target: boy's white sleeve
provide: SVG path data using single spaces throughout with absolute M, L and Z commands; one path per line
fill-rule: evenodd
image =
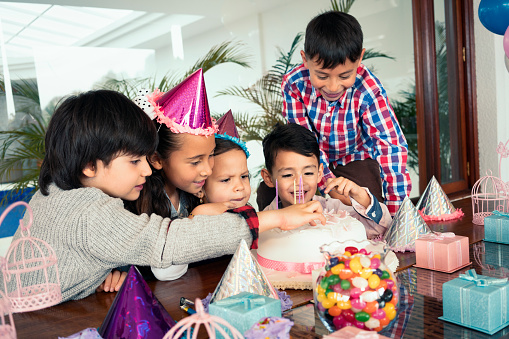
M 184 275 L 187 271 L 188 270 L 188 266 L 187 264 L 183 264 L 181 265 L 173 265 L 166 268 L 161 268 L 151 267 L 151 270 L 154 275 L 158 280 L 162 281 L 166 281 L 175 280 L 179 278 Z
M 370 198 L 370 203 L 367 208 L 366 208 L 354 199 L 350 197 L 351 202 L 353 207 L 357 213 L 379 225 L 385 227 L 383 228 L 388 228 L 392 221 L 390 214 L 387 207 L 384 203 L 379 202 L 370 192 L 368 188 L 362 187 L 368 194 Z

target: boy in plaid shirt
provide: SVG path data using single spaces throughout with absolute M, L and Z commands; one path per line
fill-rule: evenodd
M 411 186 L 410 177 L 406 166 L 408 149 L 407 143 L 381 82 L 361 63 L 364 53 L 362 28 L 353 16 L 342 12 L 330 11 L 317 16 L 307 25 L 304 49 L 301 53 L 303 64 L 289 71 L 283 78 L 282 89 L 284 98 L 283 115 L 290 123 L 297 123 L 306 127 L 316 135 L 321 151 L 320 160 L 324 167 L 324 176 L 318 187 L 323 192 L 328 181 L 336 177 L 343 176 L 362 186 L 367 187 L 380 201 L 384 201 L 393 216 L 405 197 L 410 194 Z M 330 192 L 331 197 L 335 198 L 335 192 Z

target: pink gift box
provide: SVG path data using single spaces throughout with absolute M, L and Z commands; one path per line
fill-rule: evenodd
M 374 331 L 370 331 L 362 330 L 356 327 L 351 326 L 347 326 L 343 328 L 328 335 L 323 336 L 323 339 L 353 339 L 351 338 L 360 339 L 390 339 L 385 336 L 381 335 Z
M 469 244 L 468 237 L 453 235 L 455 234 L 450 232 L 444 233 L 439 233 L 433 232 L 422 236 L 415 240 L 416 256 L 416 267 L 449 273 L 453 272 L 470 264 L 469 259 Z

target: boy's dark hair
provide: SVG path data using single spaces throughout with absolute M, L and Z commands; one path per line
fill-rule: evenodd
M 95 90 L 69 97 L 60 104 L 54 113 L 49 123 L 45 137 L 45 156 L 42 163 L 39 179 L 39 184 L 41 191 L 45 196 L 49 194 L 48 188 L 51 183 L 55 183 L 60 189 L 68 190 L 82 187 L 81 180 L 84 168 L 91 163 L 95 166 L 98 159 L 108 165 L 116 156 L 123 155 L 143 156 L 153 153 L 157 145 L 157 136 L 154 124 L 146 114 L 134 103 L 123 94 L 108 90 Z
M 361 56 L 363 45 L 363 35 L 361 27 L 358 21 L 352 16 L 346 13 L 337 11 L 328 11 L 317 16 L 311 20 L 307 26 L 306 31 L 304 49 L 307 59 L 316 61 L 319 65 L 323 61 L 323 68 L 328 69 L 335 68 L 337 65 L 345 63 L 347 58 L 352 62 L 356 62 Z M 313 59 L 317 56 L 317 60 Z
M 271 132 L 265 136 L 262 142 L 265 161 L 265 167 L 272 175 L 272 171 L 276 157 L 279 151 L 290 151 L 308 157 L 315 156 L 318 162 L 320 161 L 320 152 L 318 143 L 314 134 L 306 128 L 296 123 L 283 124 L 277 124 Z

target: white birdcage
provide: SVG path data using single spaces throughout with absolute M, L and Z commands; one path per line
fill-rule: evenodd
M 45 241 L 31 237 L 29 228 L 31 227 L 33 219 L 33 214 L 31 208 L 27 203 L 20 201 L 9 206 L 4 212 L 0 218 L 0 225 L 8 213 L 17 206 L 24 206 L 29 216 L 29 222 L 26 228 L 21 219 L 19 225 L 21 237 L 12 242 L 9 248 L 5 259 L 3 259 L 2 272 L 4 282 L 5 294 L 10 303 L 10 308 L 12 312 L 25 312 L 42 309 L 57 304 L 62 300 L 60 282 L 58 273 L 57 260 L 55 252 Z
M 487 175 L 479 179 L 474 185 L 472 189 L 472 194 L 471 198 L 472 202 L 473 224 L 484 225 L 484 218 L 493 214 L 492 212 L 496 210 L 505 213 L 509 211 L 509 195 L 505 183 L 498 177 L 491 175 L 491 173 L 487 173 Z

